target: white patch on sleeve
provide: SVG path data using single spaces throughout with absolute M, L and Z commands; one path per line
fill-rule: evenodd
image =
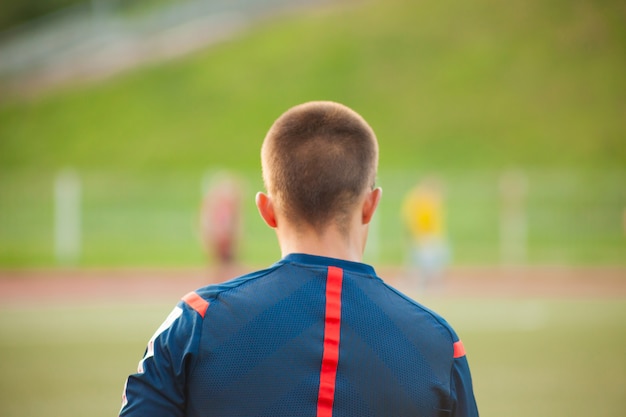
M 125 381 L 124 388 L 122 398 L 122 406 L 120 411 L 119 414 L 121 414 L 121 413 L 124 408 L 128 403 L 127 394 L 126 395 L 127 390 L 127 386 L 128 380 Z
M 181 316 L 183 311 L 180 307 L 176 306 L 156 331 L 149 341 L 145 355 L 139 363 L 138 368 L 138 373 L 144 373 L 144 362 L 149 358 L 154 357 L 154 343 L 157 337 L 166 330 Z

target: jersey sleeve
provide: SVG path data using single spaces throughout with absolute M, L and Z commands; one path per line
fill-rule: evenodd
M 471 375 L 468 361 L 466 355 L 465 348 L 460 340 L 454 343 L 454 358 L 452 368 L 451 385 L 452 383 L 451 391 L 455 405 L 453 417 L 479 417 L 476 401 L 474 395 Z
M 208 303 L 194 293 L 190 293 L 176 306 L 150 339 L 144 355 L 140 362 L 136 373 L 129 376 L 125 385 L 120 416 L 136 416 L 169 417 L 184 416 L 185 408 L 185 382 L 197 354 L 202 328 L 202 322 Z

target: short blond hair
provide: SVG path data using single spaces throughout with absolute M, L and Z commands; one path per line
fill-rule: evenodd
M 355 111 L 341 104 L 327 101 L 314 101 L 295 106 L 283 113 L 274 123 L 266 135 L 261 152 L 263 179 L 267 190 L 283 209 L 284 214 L 294 223 L 304 223 L 317 228 L 323 228 L 333 221 L 341 224 L 364 191 L 374 187 L 378 163 L 378 144 L 374 132 L 367 122 Z

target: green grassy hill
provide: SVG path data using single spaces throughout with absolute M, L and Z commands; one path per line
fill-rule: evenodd
M 517 1 L 504 3 L 485 0 L 464 5 L 452 2 L 390 0 L 327 9 L 301 16 L 278 18 L 254 27 L 231 41 L 179 61 L 137 70 L 97 85 L 70 89 L 30 100 L 6 103 L 0 112 L 0 164 L 2 170 L 56 168 L 69 164 L 82 168 L 127 169 L 137 170 L 201 168 L 217 163 L 246 169 L 257 165 L 258 143 L 274 118 L 292 104 L 311 99 L 332 99 L 350 104 L 370 120 L 381 140 L 383 168 L 394 167 L 462 168 L 505 167 L 511 164 L 539 166 L 622 166 L 626 159 L 624 111 L 626 107 L 626 21 L 619 2 L 561 1 Z
M 538 209 L 530 215 L 538 220 L 531 244 L 555 246 L 537 257 L 536 261 L 556 262 L 577 260 L 619 262 L 626 247 L 622 226 L 626 153 L 626 21 L 619 1 L 515 1 L 506 3 L 484 0 L 461 5 L 457 2 L 392 0 L 349 3 L 299 15 L 280 16 L 249 28 L 232 40 L 176 61 L 144 67 L 96 84 L 70 86 L 32 98 L 5 98 L 0 110 L 0 209 L 6 214 L 0 222 L 1 264 L 50 263 L 50 177 L 62 167 L 72 166 L 85 176 L 87 206 L 97 206 L 96 183 L 134 213 L 168 213 L 177 219 L 163 227 L 163 236 L 151 234 L 150 242 L 172 241 L 171 230 L 186 229 L 185 245 L 175 246 L 182 253 L 197 245 L 189 226 L 197 201 L 196 188 L 204 171 L 218 167 L 241 171 L 258 187 L 259 144 L 273 120 L 289 106 L 312 99 L 334 99 L 354 108 L 370 121 L 379 137 L 381 149 L 381 181 L 394 191 L 386 194 L 390 218 L 382 220 L 391 240 L 399 241 L 395 212 L 404 191 L 419 173 L 436 171 L 451 183 L 451 234 L 471 251 L 461 251 L 461 261 L 491 262 L 497 259 L 497 224 L 488 222 L 497 216 L 496 188 L 499 172 L 512 166 L 528 171 L 534 184 L 550 184 L 532 196 Z M 103 227 L 102 237 L 87 236 L 86 245 L 94 238 L 102 248 L 120 247 L 110 236 L 111 228 L 87 213 L 85 229 Z M 95 248 L 92 263 L 118 263 L 121 255 L 102 256 Z M 190 258 L 173 256 L 172 263 L 199 262 L 198 254 Z M 133 186 L 149 198 L 133 203 Z M 168 191 L 162 184 L 175 176 L 179 184 Z M 145 261 L 162 260 L 155 247 Z M 566 216 L 559 210 L 572 207 L 572 200 L 581 204 Z M 569 251 L 581 238 L 588 249 Z M 590 229 L 581 235 L 571 233 L 582 224 Z M 173 202 L 182 185 L 189 193 Z M 568 219 L 555 227 L 551 216 Z M 172 244 L 163 244 L 161 251 L 171 253 Z M 582 186 L 594 190 L 585 195 Z M 398 254 L 386 259 L 398 262 Z M 131 259 L 138 254 L 123 252 Z

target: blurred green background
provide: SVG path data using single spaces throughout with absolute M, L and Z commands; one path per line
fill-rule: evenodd
M 525 256 L 517 262 L 535 264 L 624 264 L 626 260 L 625 216 L 626 200 L 626 29 L 623 5 L 620 1 L 480 1 L 467 4 L 445 1 L 390 1 L 339 2 L 253 21 L 229 38 L 179 59 L 150 64 L 95 82 L 68 83 L 28 95 L 7 88 L 0 109 L 0 267 L 55 266 L 53 181 L 60 171 L 69 167 L 79 175 L 81 186 L 81 251 L 78 266 L 198 266 L 207 262 L 201 247 L 197 223 L 204 174 L 223 168 L 238 174 L 248 183 L 240 261 L 250 264 L 269 263 L 279 254 L 271 231 L 259 221 L 253 202 L 254 192 L 261 189 L 259 151 L 262 138 L 274 119 L 291 105 L 313 99 L 337 100 L 354 108 L 370 122 L 379 137 L 381 153 L 379 182 L 385 194 L 378 220 L 376 251 L 369 254 L 369 260 L 391 264 L 403 261 L 404 231 L 398 214 L 404 193 L 426 174 L 437 174 L 445 184 L 449 235 L 456 264 L 489 264 L 502 262 L 498 219 L 502 203 L 499 182 L 510 169 L 524 176 L 527 191 L 522 205 L 527 226 Z

